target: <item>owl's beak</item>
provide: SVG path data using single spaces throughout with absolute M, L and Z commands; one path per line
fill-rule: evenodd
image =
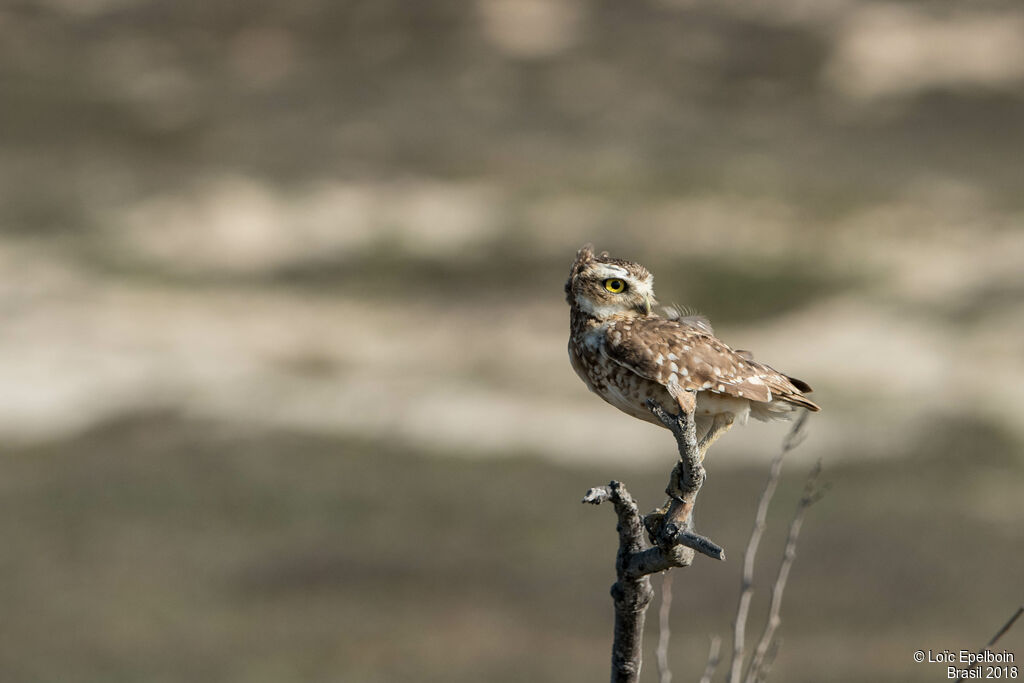
M 631 308 L 639 314 L 650 315 L 653 307 L 657 303 L 652 293 L 646 292 L 637 292 L 639 300 L 634 299 L 635 302 Z

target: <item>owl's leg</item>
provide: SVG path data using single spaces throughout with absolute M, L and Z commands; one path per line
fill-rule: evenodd
M 706 415 L 701 415 L 699 416 L 695 416 L 695 434 L 698 444 L 702 443 L 710 431 L 713 424 L 714 417 Z
M 701 438 L 698 445 L 701 461 L 703 461 L 707 451 L 714 442 L 729 430 L 734 423 L 735 416 L 731 413 L 720 413 L 715 415 L 707 431 Z
M 721 413 L 709 418 L 703 416 L 695 418 L 695 430 L 698 441 L 698 452 L 700 461 L 703 462 L 708 448 L 734 424 L 734 415 L 730 413 Z M 648 524 L 661 524 L 664 517 L 672 503 L 671 497 L 662 507 L 653 511 L 647 516 L 651 520 Z M 683 521 L 689 528 L 693 528 L 693 511 L 691 507 L 686 517 Z M 649 530 L 653 527 L 649 526 Z

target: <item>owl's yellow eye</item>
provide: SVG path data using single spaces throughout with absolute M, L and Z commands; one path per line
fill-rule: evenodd
M 612 293 L 621 293 L 625 288 L 625 284 L 623 280 L 615 278 L 611 279 L 604 280 L 604 286 L 606 290 Z

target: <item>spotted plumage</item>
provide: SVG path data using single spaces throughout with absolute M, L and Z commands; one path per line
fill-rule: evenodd
M 666 406 L 686 406 L 692 389 L 696 392 L 695 411 L 698 435 L 702 438 L 725 431 L 734 421 L 744 422 L 749 415 L 761 420 L 784 418 L 800 407 L 816 412 L 820 408 L 803 394 L 812 391 L 808 385 L 754 360 L 750 352 L 733 350 L 716 337 L 707 318 L 669 307 L 663 316 L 654 311 L 653 276 L 640 264 L 594 253 L 589 244 L 578 252 L 565 288 L 570 310 L 569 354 L 573 368 L 590 389 L 617 408 L 637 418 L 661 425 L 646 407 L 646 399 L 654 399 Z

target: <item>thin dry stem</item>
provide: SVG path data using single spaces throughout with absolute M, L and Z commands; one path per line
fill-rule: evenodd
M 710 638 L 709 652 L 706 666 L 699 683 L 711 683 L 717 668 L 720 659 L 719 655 L 720 651 L 721 639 L 719 636 L 715 635 Z
M 759 683 L 764 683 L 768 678 L 771 669 L 782 643 L 782 637 L 776 637 L 772 642 L 764 659 L 760 668 L 757 681 Z
M 1010 618 L 990 640 L 985 647 L 988 648 L 993 646 L 1011 629 L 1014 624 L 1024 613 L 1024 606 L 1020 606 Z
M 1018 607 L 1008 620 L 993 636 L 986 644 L 983 649 L 987 649 L 993 646 L 1012 628 L 1015 623 L 1024 613 L 1024 605 Z M 960 673 L 955 680 L 958 682 L 964 679 Z
M 671 683 L 672 677 L 668 659 L 668 650 L 670 638 L 670 624 L 669 620 L 672 598 L 672 583 L 673 575 L 666 571 L 663 577 L 661 587 L 661 601 L 659 611 L 659 639 L 656 651 L 656 659 L 660 683 Z
M 759 500 L 753 529 L 745 552 L 739 600 L 734 625 L 733 650 L 731 667 L 728 679 L 729 683 L 739 683 L 742 672 L 742 667 L 745 654 L 745 630 L 754 589 L 753 576 L 756 554 L 765 529 L 768 507 L 777 487 L 785 455 L 801 443 L 806 434 L 804 429 L 808 413 L 804 412 L 793 425 L 788 434 L 778 455 L 773 459 L 767 481 Z
M 772 591 L 768 618 L 763 632 L 753 654 L 746 679 L 746 683 L 755 683 L 762 678 L 765 673 L 766 659 L 781 620 L 780 614 L 784 591 L 787 583 L 790 571 L 796 556 L 797 543 L 804 518 L 807 509 L 821 498 L 825 490 L 819 484 L 822 465 L 820 459 L 809 474 L 804 491 L 789 529 L 783 557 Z

